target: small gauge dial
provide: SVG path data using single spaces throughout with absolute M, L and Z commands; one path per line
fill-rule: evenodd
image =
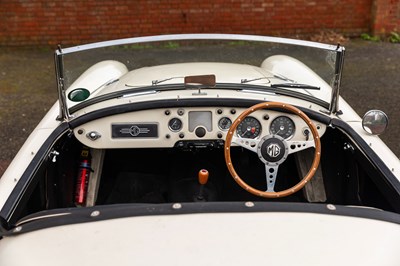
M 171 131 L 179 131 L 181 130 L 183 125 L 182 121 L 178 118 L 173 118 L 169 121 L 168 126 Z
M 272 121 L 270 128 L 270 133 L 274 135 L 278 135 L 283 138 L 285 139 L 289 139 L 294 135 L 295 131 L 295 125 L 293 121 L 288 117 L 284 116 L 279 116 Z
M 259 121 L 256 118 L 252 117 L 247 117 L 238 125 L 237 129 L 237 133 L 239 137 L 246 138 L 251 138 L 253 139 L 260 135 L 261 129 L 261 125 Z
M 222 117 L 218 122 L 218 126 L 221 130 L 225 131 L 229 129 L 232 124 L 231 118 L 230 120 L 228 117 Z

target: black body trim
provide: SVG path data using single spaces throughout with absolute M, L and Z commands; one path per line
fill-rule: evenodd
M 390 185 L 380 187 L 389 187 L 394 189 L 392 190 L 383 191 L 390 194 L 384 194 L 386 195 L 390 195 L 390 199 L 389 201 L 393 208 L 396 212 L 400 212 L 400 182 L 382 160 L 364 140 L 357 133 L 357 132 L 346 123 L 343 121 L 335 118 L 331 120 L 331 125 L 341 129 L 348 134 L 351 138 L 368 158 L 378 170 L 378 172 L 384 173 L 383 174 L 384 179 L 379 177 L 378 178 L 374 178 L 374 182 L 378 185 L 380 180 L 386 180 Z
M 120 114 L 134 111 L 156 109 L 161 108 L 184 107 L 210 107 L 214 106 L 227 107 L 239 107 L 246 108 L 265 101 L 243 99 L 217 98 L 203 98 L 199 99 L 182 99 L 178 100 L 174 99 L 148 101 L 109 107 L 95 111 L 89 113 L 76 118 L 69 123 L 72 129 L 90 121 L 112 115 Z M 312 119 L 320 122 L 329 125 L 331 118 L 323 114 L 300 107 L 297 107 L 305 113 Z
M 375 209 L 321 204 L 276 202 L 252 202 L 254 206 L 244 202 L 205 202 L 203 203 L 157 204 L 130 204 L 108 205 L 83 208 L 62 209 L 47 211 L 43 211 L 24 218 L 18 225 L 18 230 L 10 230 L 1 234 L 0 236 L 15 235 L 52 227 L 74 224 L 91 222 L 130 217 L 169 215 L 197 214 L 200 213 L 263 213 L 279 212 L 296 213 L 311 213 L 371 219 L 393 223 L 400 225 L 400 215 L 395 213 Z
M 188 88 L 183 84 L 164 84 L 166 85 L 149 86 L 138 88 L 136 87 L 103 95 L 98 96 L 80 103 L 70 108 L 69 111 L 71 114 L 79 110 L 92 105 L 105 101 L 121 97 L 125 95 L 133 94 L 138 93 L 153 92 L 157 92 L 177 90 L 185 90 Z M 329 103 L 323 101 L 311 96 L 301 93 L 283 88 L 277 87 L 272 88 L 264 86 L 247 84 L 245 85 L 241 84 L 219 83 L 214 88 L 221 90 L 233 90 L 237 91 L 250 90 L 265 93 L 265 92 L 292 97 L 308 101 L 319 105 L 325 107 L 323 108 L 329 109 Z
M 69 123 L 63 122 L 55 129 L 40 148 L 26 169 L 11 193 L 0 212 L 0 216 L 10 223 L 10 220 L 18 204 L 27 190 L 30 184 L 35 173 L 38 169 L 42 162 L 45 160 L 49 153 L 53 144 L 55 143 L 57 139 L 69 129 Z

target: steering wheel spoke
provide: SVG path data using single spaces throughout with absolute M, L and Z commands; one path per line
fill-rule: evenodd
M 313 140 L 308 140 L 310 141 L 286 141 L 287 144 L 289 148 L 288 150 L 289 154 L 295 153 L 300 151 L 303 150 L 307 149 L 311 147 L 315 147 L 315 144 Z
M 240 146 L 253 152 L 257 153 L 257 148 L 259 144 L 260 140 L 256 139 L 246 138 L 242 138 L 234 136 L 232 136 L 232 143 L 234 143 Z
M 265 165 L 266 175 L 267 188 L 266 192 L 275 192 L 275 190 L 274 189 L 277 175 L 279 166 L 278 165 L 274 166 Z

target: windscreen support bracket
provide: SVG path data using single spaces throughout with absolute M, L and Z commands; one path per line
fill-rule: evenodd
M 337 48 L 336 49 L 336 56 L 335 73 L 334 80 L 332 86 L 333 89 L 332 94 L 331 101 L 329 109 L 330 112 L 336 114 L 340 112 L 339 105 L 339 96 L 342 74 L 344 62 L 345 50 L 346 49 L 338 44 Z
M 62 49 L 60 45 L 58 45 L 58 47 L 56 51 L 55 52 L 55 63 L 56 81 L 58 90 L 59 106 L 60 110 L 59 115 L 56 119 L 62 121 L 66 121 L 68 122 L 70 120 L 71 116 L 68 109 L 66 97 L 64 78 L 64 72 L 63 53 Z

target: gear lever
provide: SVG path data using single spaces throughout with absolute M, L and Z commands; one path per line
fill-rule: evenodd
M 208 181 L 209 173 L 206 169 L 201 169 L 198 173 L 198 181 L 200 185 L 199 191 L 197 195 L 195 195 L 195 201 L 204 201 L 206 200 L 204 196 L 204 188 Z

